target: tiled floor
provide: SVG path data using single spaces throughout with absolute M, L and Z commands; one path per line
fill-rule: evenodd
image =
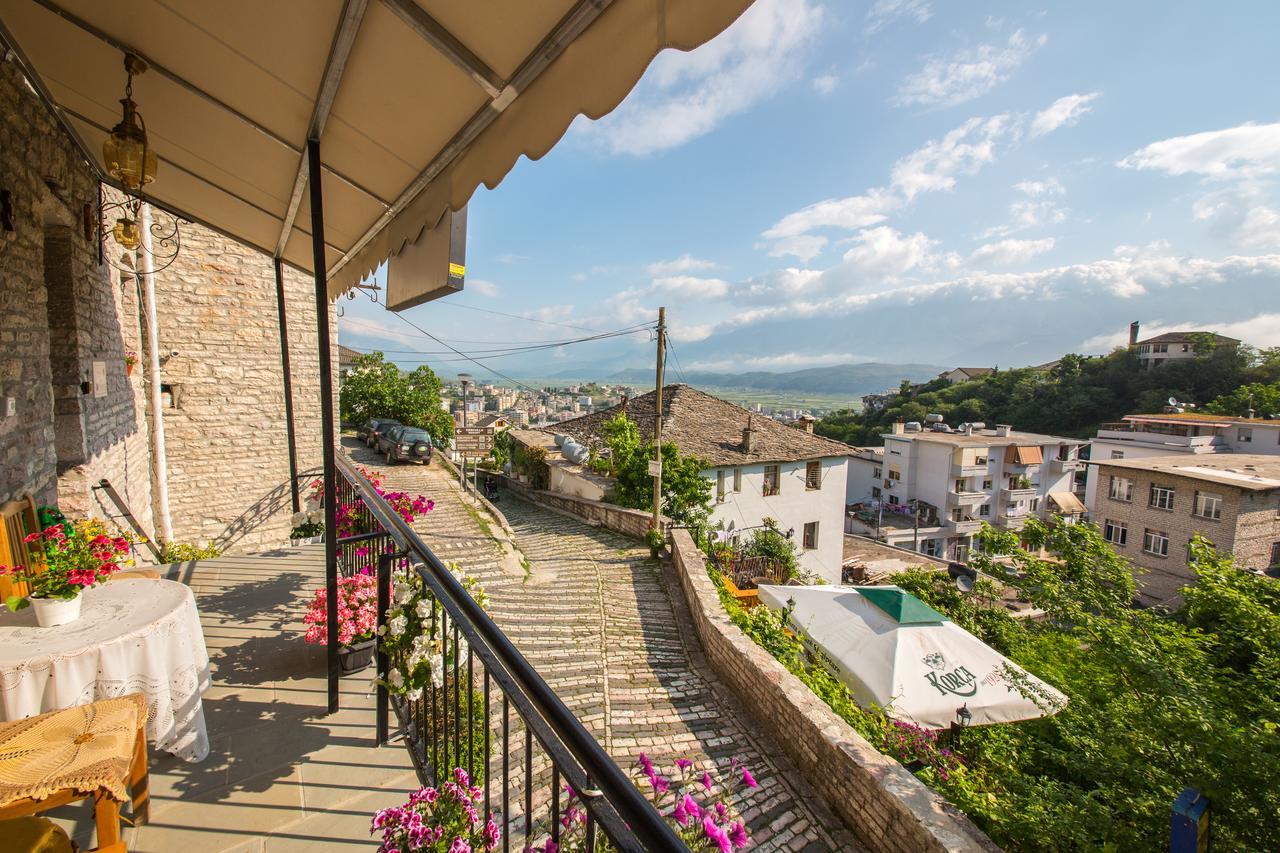
M 323 546 L 303 546 L 247 557 L 230 557 L 171 566 L 169 577 L 188 583 L 196 593 L 213 667 L 213 685 L 203 700 L 212 751 L 204 762 L 191 764 L 151 751 L 152 814 L 150 824 L 124 833 L 130 851 L 144 853 L 369 849 L 369 821 L 376 809 L 399 803 L 417 784 L 407 751 L 396 745 L 375 749 L 373 701 L 368 673 L 342 679 L 341 711 L 326 716 L 324 649 L 304 644 L 300 619 L 308 599 L 323 580 Z M 87 808 L 60 811 L 86 848 L 93 822 Z

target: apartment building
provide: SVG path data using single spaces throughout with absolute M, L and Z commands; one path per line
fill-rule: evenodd
M 1100 486 L 1093 518 L 1115 550 L 1145 572 L 1138 574 L 1141 600 L 1146 604 L 1177 603 L 1179 590 L 1194 578 L 1188 564 L 1190 539 L 1199 534 L 1205 537 L 1222 553 L 1231 554 L 1240 568 L 1263 570 L 1280 565 L 1280 456 L 1256 454 L 1192 455 L 1182 454 L 1130 459 L 1100 460 L 1089 464 L 1096 472 Z
M 1242 341 L 1215 333 L 1206 332 L 1183 331 L 1166 333 L 1141 340 L 1133 340 L 1130 346 L 1136 350 L 1140 366 L 1144 369 L 1153 369 L 1170 361 L 1190 359 L 1203 355 L 1204 344 L 1208 343 L 1212 346 L 1238 346 Z M 1135 323 L 1132 328 L 1131 337 L 1136 338 L 1137 331 Z
M 675 444 L 682 455 L 697 457 L 707 466 L 700 473 L 712 483 L 712 524 L 720 523 L 730 534 L 759 527 L 766 518 L 775 520 L 782 531 L 791 533 L 797 547 L 801 568 L 836 584 L 841 578 L 847 470 L 849 446 L 813 434 L 811 420 L 800 427 L 787 426 L 680 383 L 663 388 L 663 441 Z M 555 430 L 589 447 L 602 448 L 607 444 L 602 426 L 622 411 L 637 424 L 642 440 L 651 440 L 654 415 L 654 395 L 651 391 L 613 407 L 562 423 Z
M 1073 522 L 1084 513 L 1084 505 L 1072 491 L 1082 442 L 1074 439 L 1016 431 L 1004 424 L 990 430 L 971 424 L 956 428 L 897 423 L 884 438 L 884 448 L 857 448 L 850 456 L 846 501 L 857 508 L 849 516 L 848 532 L 872 536 L 893 545 L 952 560 L 965 560 L 983 523 L 1019 531 L 1030 517 Z
M 1199 455 L 1233 453 L 1280 456 L 1280 420 L 1223 416 L 1200 413 L 1130 414 L 1120 422 L 1103 424 L 1090 444 L 1090 459 L 1094 462 L 1138 459 L 1179 454 Z M 1098 472 L 1095 466 L 1088 466 L 1084 501 L 1091 513 L 1095 510 L 1098 486 Z

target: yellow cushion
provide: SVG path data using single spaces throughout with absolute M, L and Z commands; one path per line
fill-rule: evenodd
M 28 816 L 0 822 L 0 849 L 14 853 L 70 853 L 73 849 L 67 834 L 62 828 L 47 818 L 35 816 Z

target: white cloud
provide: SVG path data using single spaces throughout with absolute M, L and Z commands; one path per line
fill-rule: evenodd
M 1066 221 L 1069 211 L 1048 198 L 1017 200 L 1010 204 L 1009 211 L 1010 221 L 987 229 L 978 235 L 978 239 L 988 239 L 1007 236 L 1014 233 L 1051 224 L 1060 224 Z
M 472 279 L 465 282 L 465 288 L 486 297 L 493 298 L 499 295 L 499 287 L 491 281 L 476 279 Z
M 1051 177 L 1043 181 L 1025 180 L 1017 182 L 1012 186 L 1015 190 L 1032 197 L 1047 195 L 1062 195 L 1066 190 L 1056 178 Z
M 788 215 L 764 232 L 762 236 L 768 239 L 777 239 L 797 236 L 822 227 L 833 227 L 848 230 L 853 230 L 883 222 L 889 212 L 901 203 L 894 195 L 883 189 L 873 189 L 866 194 L 838 199 L 829 199 L 812 204 Z
M 996 144 L 1010 133 L 1012 125 L 1008 115 L 1002 114 L 989 118 L 972 118 L 937 140 L 932 140 L 894 164 L 891 174 L 892 185 L 909 201 L 921 192 L 953 189 L 958 175 L 975 173 L 984 165 L 994 161 Z
M 867 12 L 864 31 L 868 35 L 874 34 L 890 23 L 901 18 L 912 18 L 918 24 L 923 24 L 933 15 L 928 0 L 878 0 Z
M 724 120 L 769 97 L 798 75 L 810 43 L 821 27 L 824 10 L 809 0 L 759 0 L 722 34 L 693 52 L 667 51 L 658 56 L 636 89 L 615 111 L 595 123 L 580 119 L 575 125 L 583 136 L 597 140 L 612 152 L 642 156 L 677 147 L 714 130 Z
M 669 295 L 684 299 L 720 299 L 729 294 L 730 284 L 722 279 L 704 278 L 687 275 L 678 275 L 655 278 L 648 292 Z
M 728 359 L 696 361 L 687 366 L 687 370 L 717 371 L 722 372 L 727 371 L 740 372 L 744 370 L 768 370 L 781 371 L 860 362 L 874 360 L 868 356 L 847 352 L 807 353 L 788 352 L 769 356 L 746 356 Z
M 1280 170 L 1280 123 L 1266 124 L 1245 123 L 1236 127 L 1170 138 L 1147 145 L 1120 161 L 1118 165 L 1124 168 L 1163 171 L 1171 175 L 1193 174 L 1215 179 L 1249 179 L 1275 174 Z
M 1280 248 L 1280 212 L 1273 208 L 1260 188 L 1247 184 L 1211 193 L 1197 200 L 1192 207 L 1193 219 L 1210 223 L 1212 233 L 1230 243 L 1249 249 Z
M 1092 102 L 1100 96 L 1099 91 L 1087 94 L 1074 94 L 1057 99 L 1047 108 L 1036 115 L 1030 126 L 1029 135 L 1033 138 L 1050 133 L 1062 127 L 1075 125 L 1081 117 L 1092 110 Z
M 1028 39 L 1020 29 L 1012 34 L 1005 45 L 986 44 L 945 57 L 936 55 L 929 57 L 921 70 L 910 75 L 903 81 L 892 102 L 899 106 L 952 106 L 980 97 L 1004 81 L 1038 48 L 1048 42 L 1045 34 Z
M 658 262 L 648 265 L 646 269 L 651 276 L 665 276 L 696 271 L 715 269 L 718 265 L 714 262 L 693 257 L 688 252 L 673 260 Z
M 1145 338 L 1170 332 L 1203 331 L 1213 331 L 1261 347 L 1270 346 L 1280 339 L 1280 313 L 1258 315 L 1241 321 L 1225 322 L 1206 322 L 1199 318 L 1178 323 L 1159 321 L 1141 324 L 1141 336 Z M 1086 339 L 1079 345 L 1082 352 L 1103 352 L 1126 345 L 1128 341 L 1128 324 L 1124 327 Z
M 855 238 L 856 245 L 844 254 L 843 261 L 845 268 L 862 276 L 892 279 L 928 263 L 932 257 L 932 249 L 935 243 L 922 233 L 904 235 L 887 225 L 861 231 Z
M 821 95 L 828 95 L 832 93 L 839 84 L 840 78 L 833 74 L 825 74 L 814 78 L 812 81 L 813 88 Z
M 970 260 L 976 263 L 987 263 L 997 265 L 1008 265 L 1025 263 L 1036 256 L 1052 250 L 1055 245 L 1054 237 L 1034 240 L 1007 239 L 981 246 L 972 253 Z
M 795 256 L 806 263 L 821 253 L 829 241 L 827 237 L 819 235 L 798 235 L 778 238 L 767 253 L 772 257 Z

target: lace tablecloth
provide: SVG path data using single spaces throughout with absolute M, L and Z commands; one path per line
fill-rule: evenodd
M 193 763 L 206 758 L 209 746 L 200 696 L 209 687 L 209 661 L 193 593 L 183 584 L 162 580 L 122 579 L 85 591 L 81 617 L 75 622 L 52 628 L 37 628 L 31 608 L 16 613 L 0 612 L 0 722 L 11 722 L 42 713 L 133 693 L 143 693 L 148 703 L 147 739 L 158 748 Z

